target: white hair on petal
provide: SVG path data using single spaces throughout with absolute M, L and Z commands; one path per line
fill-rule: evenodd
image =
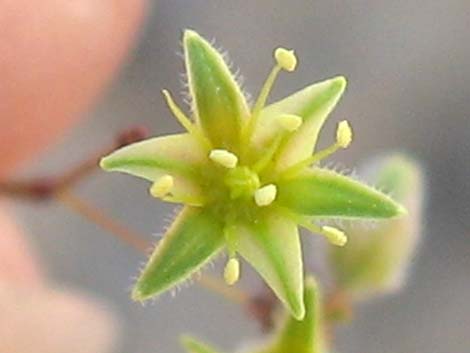
M 177 49 L 176 53 L 175 53 L 178 58 L 183 59 L 184 59 L 185 55 L 184 56 L 184 51 L 178 50 Z
M 155 232 L 151 234 L 152 237 L 157 239 L 157 241 L 159 241 L 164 237 L 164 233 L 162 232 Z

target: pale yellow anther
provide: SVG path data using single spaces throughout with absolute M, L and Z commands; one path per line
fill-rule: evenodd
M 234 257 L 230 258 L 225 267 L 224 272 L 224 277 L 225 281 L 228 285 L 232 285 L 236 283 L 239 279 L 240 275 L 240 264 L 238 259 Z
M 327 238 L 331 244 L 339 246 L 343 246 L 345 245 L 347 241 L 347 237 L 344 232 L 336 228 L 328 226 L 323 226 L 322 229 L 323 233 Z
M 150 189 L 150 194 L 155 197 L 157 198 L 161 198 L 167 195 L 172 189 L 174 185 L 174 180 L 172 176 L 168 175 L 164 175 L 154 182 Z
M 259 206 L 267 206 L 271 204 L 275 199 L 277 194 L 277 187 L 273 184 L 269 184 L 262 187 L 255 191 L 254 195 L 255 203 Z
M 302 119 L 300 116 L 289 114 L 284 114 L 277 117 L 277 121 L 281 127 L 287 131 L 292 132 L 296 131 L 301 125 L 302 123 Z
M 344 120 L 339 123 L 337 128 L 336 135 L 336 144 L 342 148 L 347 148 L 350 144 L 352 141 L 353 133 L 352 135 L 352 130 L 348 122 L 349 121 Z
M 231 169 L 236 167 L 238 162 L 238 157 L 234 154 L 226 150 L 220 149 L 215 149 L 210 152 L 209 157 L 211 160 L 219 164 L 224 167 Z
M 284 70 L 290 72 L 294 71 L 297 65 L 297 59 L 295 54 L 293 50 L 290 50 L 280 47 L 275 50 L 274 55 L 275 58 L 278 65 Z

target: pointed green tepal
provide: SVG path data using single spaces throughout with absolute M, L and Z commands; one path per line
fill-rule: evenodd
M 318 287 L 315 281 L 312 277 L 308 277 L 305 282 L 304 298 L 306 314 L 302 321 L 296 320 L 290 316 L 286 317 L 284 322 L 274 337 L 274 341 L 266 348 L 255 353 L 320 353 L 324 352 L 324 341 L 322 323 L 322 317 L 320 297 Z
M 218 351 L 206 344 L 201 342 L 194 338 L 190 336 L 183 336 L 180 341 L 187 351 L 189 353 L 221 353 Z
M 100 166 L 107 171 L 115 171 L 122 172 L 154 182 L 163 175 L 168 174 L 173 176 L 175 183 L 171 193 L 176 196 L 185 195 L 199 195 L 201 192 L 195 176 L 197 167 L 207 159 L 206 154 L 197 141 L 188 133 L 178 134 L 153 138 L 126 146 L 101 159 Z
M 196 120 L 216 148 L 224 148 L 232 151 L 238 145 L 242 126 L 249 113 L 245 99 L 240 89 L 223 58 L 208 42 L 192 30 L 185 30 L 183 42 L 190 94 L 193 98 L 193 109 Z
M 222 248 L 224 241 L 222 227 L 215 217 L 211 214 L 210 210 L 186 207 L 178 216 L 155 250 L 143 271 L 134 288 L 132 294 L 133 300 L 143 301 L 164 291 L 187 279 L 190 275 L 199 269 L 207 262 Z
M 304 316 L 305 312 L 303 300 L 303 272 L 301 246 L 297 226 L 294 222 L 277 214 L 267 212 L 266 216 L 248 225 L 240 225 L 238 229 L 237 250 L 261 275 L 267 283 L 296 319 L 301 320 Z
M 297 213 L 313 216 L 324 217 L 363 218 L 389 218 L 406 214 L 406 209 L 386 195 L 364 184 L 330 170 L 315 168 L 299 176 L 279 182 L 277 202 L 281 205 Z
M 289 140 L 279 158 L 278 167 L 282 169 L 294 163 L 309 157 L 312 153 L 315 147 L 318 135 L 327 117 L 337 104 L 343 93 L 346 87 L 346 78 L 339 76 L 334 78 L 309 86 L 278 102 L 272 104 L 263 109 L 260 118 L 259 127 L 256 133 L 261 135 L 266 134 L 266 126 L 273 125 L 273 118 L 285 114 L 293 114 L 302 117 L 303 123 L 300 127 Z

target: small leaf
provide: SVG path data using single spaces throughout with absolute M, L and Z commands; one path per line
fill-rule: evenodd
M 419 240 L 421 220 L 422 196 L 422 176 L 419 166 L 414 162 L 405 156 L 395 155 L 383 159 L 379 162 L 365 168 L 363 175 L 374 173 L 374 178 L 378 186 L 393 193 L 409 210 L 408 216 L 383 222 L 371 228 L 359 225 L 349 225 L 345 230 L 349 235 L 348 246 L 341 249 L 331 248 L 329 257 L 335 274 L 337 284 L 345 290 L 356 299 L 364 299 L 371 295 L 399 289 L 403 284 L 411 258 Z
M 124 147 L 112 153 L 101 160 L 100 165 L 104 170 L 122 172 L 149 180 L 154 181 L 166 174 L 170 174 L 175 180 L 172 192 L 176 197 L 180 194 L 187 195 L 187 194 L 196 195 L 200 194 L 199 186 L 196 181 L 196 174 L 195 170 L 196 166 L 202 163 L 206 158 L 204 151 L 192 136 L 188 134 L 179 134 L 153 138 Z
M 336 77 L 331 79 L 309 86 L 282 100 L 270 105 L 263 109 L 259 120 L 254 139 L 259 144 L 265 145 L 272 140 L 276 131 L 273 127 L 276 123 L 276 117 L 286 114 L 292 114 L 302 117 L 303 121 L 302 125 L 293 135 L 285 146 L 282 153 L 279 158 L 278 165 L 281 169 L 310 156 L 314 149 L 318 135 L 325 121 L 329 114 L 334 108 L 344 91 L 346 86 L 346 80 L 342 77 Z
M 249 113 L 243 94 L 222 57 L 209 43 L 195 32 L 187 29 L 184 34 L 184 41 L 185 60 L 189 83 L 190 92 L 193 99 L 193 108 L 196 119 L 216 148 L 222 148 L 233 151 L 239 141 L 242 125 Z
M 402 215 L 406 212 L 404 208 L 386 195 L 353 179 L 326 169 L 314 168 L 297 177 L 279 181 L 277 202 L 295 212 L 306 215 L 322 217 L 365 218 L 388 218 Z
M 144 269 L 133 290 L 132 296 L 136 300 L 142 301 L 160 293 L 183 281 L 209 261 L 222 247 L 224 242 L 222 226 L 212 214 L 210 210 L 186 207 L 178 216 L 162 240 L 157 246 Z
M 301 247 L 298 231 L 296 224 L 276 213 L 269 214 L 267 210 L 262 217 L 248 225 L 239 225 L 237 250 L 260 274 L 296 319 L 302 319 L 305 314 L 303 300 L 303 277 Z
M 181 337 L 181 342 L 184 347 L 187 351 L 189 353 L 218 353 L 220 352 L 216 350 L 208 345 L 205 344 L 190 336 L 185 336 Z

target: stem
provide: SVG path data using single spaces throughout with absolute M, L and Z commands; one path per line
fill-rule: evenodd
M 56 194 L 56 200 L 69 209 L 82 216 L 89 221 L 97 225 L 137 251 L 144 253 L 151 247 L 151 244 L 141 236 L 131 231 L 110 217 L 101 212 L 99 209 L 87 203 L 75 195 L 70 191 L 64 190 Z
M 118 134 L 113 142 L 109 147 L 105 148 L 66 172 L 56 176 L 52 176 L 41 178 L 36 178 L 29 180 L 0 181 L 0 196 L 2 195 L 14 198 L 19 198 L 38 201 L 43 201 L 51 199 L 62 190 L 69 189 L 85 178 L 91 173 L 95 171 L 101 157 L 110 153 L 119 148 L 142 140 L 148 136 L 146 129 L 141 126 L 136 126 L 125 130 Z

